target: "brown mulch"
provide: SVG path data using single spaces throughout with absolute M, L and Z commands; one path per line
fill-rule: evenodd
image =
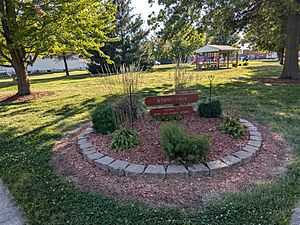
M 14 95 L 8 96 L 1 98 L 0 99 L 0 103 L 16 102 L 22 102 L 32 100 L 38 99 L 49 96 L 52 94 L 49 92 L 34 92 L 29 95 L 20 96 L 16 94 Z
M 218 173 L 212 176 L 188 180 L 164 180 L 153 178 L 139 178 L 137 179 L 117 176 L 100 170 L 86 161 L 78 152 L 78 148 L 76 144 L 80 130 L 72 133 L 56 144 L 52 163 L 58 174 L 83 189 L 88 190 L 124 202 L 132 201 L 137 202 L 142 202 L 154 207 L 167 206 L 176 207 L 184 209 L 202 210 L 210 201 L 219 197 L 222 193 L 236 191 L 244 191 L 255 186 L 281 177 L 292 158 L 292 152 L 283 139 L 276 134 L 270 132 L 268 128 L 264 126 L 256 124 L 256 125 L 262 133 L 264 138 L 263 149 L 256 158 L 244 166 L 232 168 Z
M 162 147 L 160 139 L 160 127 L 165 123 L 145 118 L 138 121 L 133 125 L 138 134 L 140 139 L 140 144 L 131 149 L 125 151 L 117 152 L 110 150 L 110 145 L 112 141 L 112 137 L 108 135 L 103 135 L 94 133 L 90 135 L 90 140 L 98 151 L 104 154 L 112 157 L 116 159 L 125 160 L 129 161 L 130 163 L 147 164 L 168 164 L 169 162 L 168 158 L 162 153 Z M 206 160 L 215 160 L 234 152 L 238 151 L 241 147 L 245 145 L 248 135 L 246 135 L 244 139 L 236 139 L 228 135 L 221 132 L 218 128 L 223 119 L 219 118 L 209 119 L 199 117 L 198 113 L 193 114 L 185 117 L 178 122 L 188 133 L 207 134 L 211 139 L 212 145 L 212 149 Z
M 263 83 L 274 84 L 299 84 L 300 82 L 300 80 L 285 79 L 275 78 L 263 78 L 265 79 L 261 79 L 262 84 Z

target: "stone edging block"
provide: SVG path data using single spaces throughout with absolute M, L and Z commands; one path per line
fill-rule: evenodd
M 164 165 L 148 165 L 145 170 L 144 173 L 145 176 L 151 176 L 155 177 L 164 178 L 166 177 L 166 170 Z
M 185 179 L 189 177 L 189 171 L 184 167 L 186 166 L 180 165 L 168 165 L 167 170 L 167 178 L 181 178 Z
M 208 167 L 201 163 L 193 165 L 192 166 L 188 166 L 188 169 L 190 177 L 194 177 L 196 178 L 200 177 L 204 175 L 204 176 L 208 176 L 210 173 L 210 171 Z
M 124 171 L 125 171 L 125 176 L 135 176 L 142 175 L 145 169 L 145 165 L 135 164 L 131 164 L 127 167 L 126 167 Z

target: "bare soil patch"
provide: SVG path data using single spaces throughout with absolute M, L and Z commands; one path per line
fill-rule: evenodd
M 292 157 L 292 151 L 287 145 L 285 141 L 278 135 L 270 132 L 267 127 L 254 123 L 262 133 L 264 139 L 263 148 L 257 157 L 246 165 L 222 171 L 214 175 L 188 180 L 164 180 L 153 178 L 141 178 L 137 179 L 117 176 L 109 172 L 104 172 L 92 165 L 79 154 L 77 144 L 77 138 L 83 128 L 71 133 L 55 145 L 52 163 L 57 173 L 65 179 L 74 183 L 79 187 L 123 202 L 142 202 L 154 207 L 166 206 L 177 207 L 183 209 L 201 210 L 213 199 L 217 198 L 223 193 L 237 191 L 243 191 L 269 181 L 280 178 L 284 172 Z
M 267 78 L 260 80 L 264 83 L 275 84 L 300 84 L 300 80 L 285 79 L 275 78 Z
M 34 92 L 29 95 L 20 96 L 16 94 L 16 95 L 7 96 L 7 97 L 0 98 L 0 105 L 1 103 L 16 102 L 22 102 L 32 100 L 38 99 L 49 96 L 52 94 L 49 92 Z

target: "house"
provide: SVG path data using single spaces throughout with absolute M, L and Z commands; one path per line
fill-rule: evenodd
M 52 57 L 48 57 L 38 58 L 34 64 L 28 66 L 28 72 L 31 73 L 42 73 L 57 72 L 64 71 L 65 69 L 64 63 L 63 59 L 55 56 L 50 56 Z M 84 70 L 88 68 L 88 61 L 79 57 L 78 55 L 73 55 L 69 57 L 68 56 L 67 61 L 69 71 L 82 70 Z M 9 67 L 1 67 L 0 65 L 0 76 L 3 75 L 7 75 L 11 76 L 11 75 L 15 74 L 15 72 L 13 68 Z

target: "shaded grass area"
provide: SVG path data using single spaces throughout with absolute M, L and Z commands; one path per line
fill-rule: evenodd
M 0 177 L 7 184 L 15 199 L 22 209 L 27 219 L 29 224 L 217 224 L 288 224 L 292 209 L 300 198 L 300 162 L 296 159 L 284 178 L 279 181 L 262 185 L 244 193 L 234 193 L 226 195 L 219 201 L 211 204 L 204 212 L 195 214 L 186 214 L 174 209 L 155 209 L 139 204 L 122 204 L 110 199 L 77 188 L 55 175 L 51 164 L 52 148 L 54 143 L 61 138 L 64 132 L 73 128 L 81 122 L 89 120 L 91 109 L 97 104 L 107 99 L 107 94 L 101 88 L 102 78 L 94 77 L 76 72 L 66 79 L 62 73 L 50 74 L 31 77 L 33 91 L 48 91 L 54 94 L 45 98 L 21 102 L 13 102 L 0 104 Z M 199 84 L 193 84 L 198 87 L 201 98 L 207 97 L 209 93 L 207 75 L 216 75 L 213 95 L 224 101 L 239 105 L 242 114 L 267 124 L 275 131 L 284 136 L 295 150 L 296 154 L 300 154 L 300 85 L 264 84 L 259 82 L 259 78 L 277 77 L 282 69 L 276 63 L 266 62 L 256 62 L 247 67 L 216 71 L 199 71 L 194 74 L 204 77 Z M 141 96 L 154 95 L 167 92 L 173 89 L 173 82 L 170 73 L 170 66 L 156 68 L 148 73 L 144 74 Z M 15 87 L 8 83 L 9 79 L 0 79 L 0 97 L 12 94 L 16 91 Z

